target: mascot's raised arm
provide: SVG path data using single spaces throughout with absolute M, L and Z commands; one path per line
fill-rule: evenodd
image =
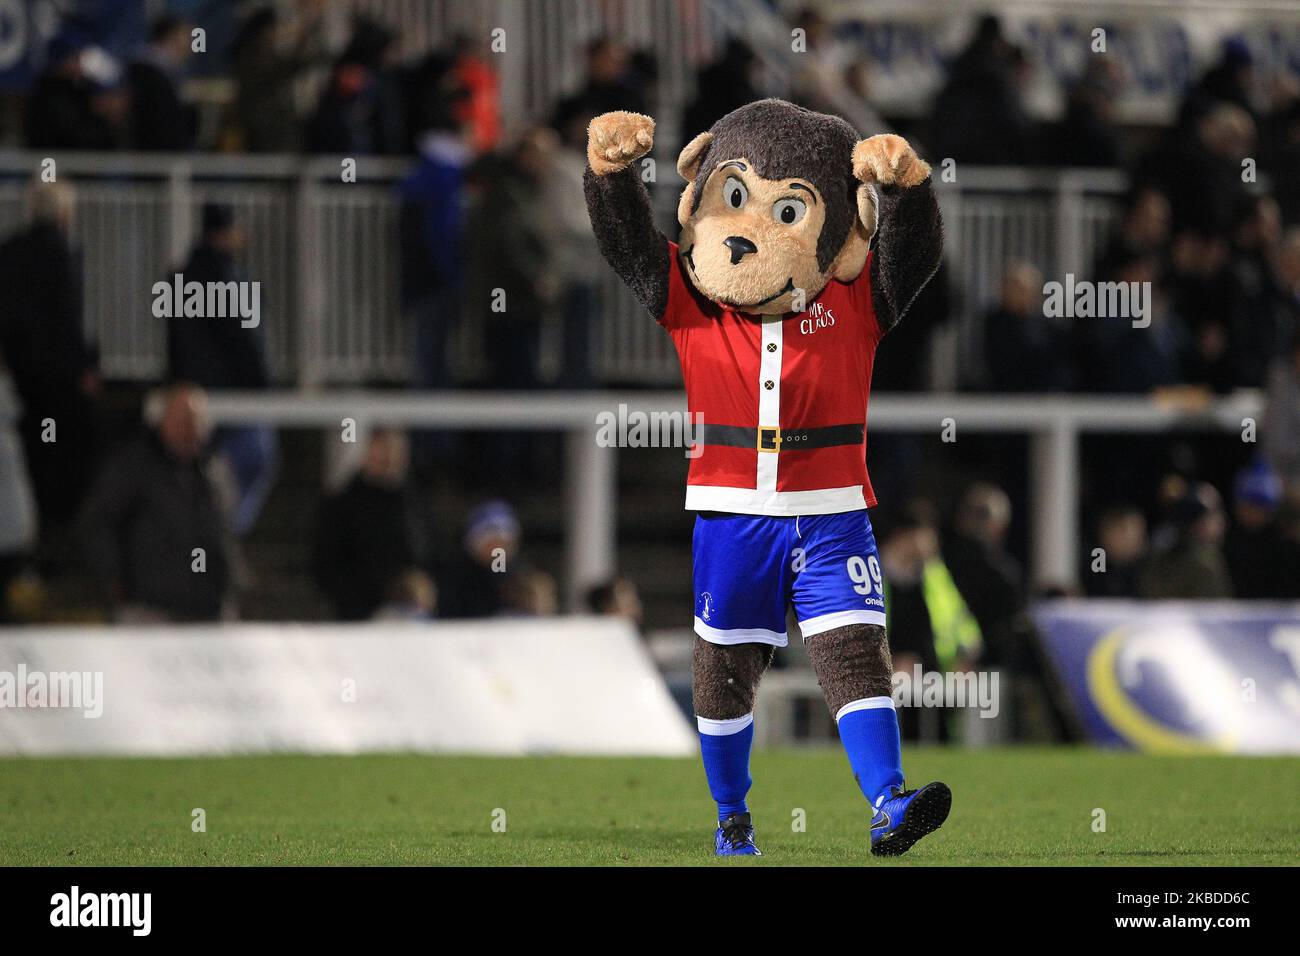
M 943 229 L 927 165 L 901 137 L 884 134 L 861 139 L 846 121 L 778 100 L 762 100 L 735 110 L 687 143 L 676 165 L 687 184 L 678 203 L 680 239 L 674 244 L 657 229 L 638 163 L 653 147 L 654 121 L 638 113 L 618 112 L 596 116 L 589 128 L 585 197 L 601 253 L 643 306 L 671 335 L 680 359 L 699 448 L 688 469 L 686 508 L 698 511 L 693 542 L 695 609 L 694 703 L 707 779 L 718 808 L 715 853 L 748 856 L 758 852 L 746 800 L 754 699 L 775 647 L 787 644 L 787 610 L 792 607 L 859 786 L 869 802 L 871 852 L 899 854 L 945 821 L 952 795 L 942 782 L 909 791 L 904 787 L 880 565 L 867 508 L 876 504 L 865 465 L 866 413 L 877 343 L 901 318 L 940 263 Z

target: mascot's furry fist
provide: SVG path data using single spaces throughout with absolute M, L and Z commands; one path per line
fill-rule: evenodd
M 593 119 L 588 129 L 588 142 L 587 157 L 592 170 L 598 175 L 605 175 L 622 170 L 631 163 L 649 153 L 653 145 L 654 120 L 642 114 L 624 111 L 617 111 L 603 114 Z
M 874 183 L 885 186 L 896 185 L 908 187 L 918 185 L 930 175 L 930 165 L 919 157 L 905 139 L 893 134 L 878 134 L 863 140 L 856 145 L 852 154 L 853 172 L 857 179 L 864 183 Z

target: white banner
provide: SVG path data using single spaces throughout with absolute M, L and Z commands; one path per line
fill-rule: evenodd
M 1300 2 L 1206 3 L 1161 2 L 1144 5 L 1123 2 L 1059 0 L 919 4 L 912 0 L 879 0 L 868 5 L 855 0 L 833 0 L 820 8 L 836 27 L 844 46 L 838 53 L 866 59 L 872 103 L 883 112 L 923 117 L 947 77 L 949 65 L 971 39 L 978 16 L 989 11 L 998 14 L 1006 37 L 1026 53 L 1030 67 L 1022 92 L 1028 113 L 1044 120 L 1061 117 L 1064 89 L 1081 75 L 1089 59 L 1102 54 L 1116 60 L 1123 85 L 1114 107 L 1122 122 L 1170 123 L 1187 87 L 1218 61 L 1225 38 L 1239 38 L 1252 54 L 1261 85 L 1269 83 L 1275 70 L 1295 75 L 1300 68 Z
M 316 753 L 399 751 L 506 754 L 538 753 L 684 755 L 696 749 L 695 737 L 630 625 L 610 619 L 564 618 L 420 624 L 312 625 L 249 624 L 205 627 L 15 628 L 0 633 L 0 754 L 121 754 L 164 755 L 282 751 Z

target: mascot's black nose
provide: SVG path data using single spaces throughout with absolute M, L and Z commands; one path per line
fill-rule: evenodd
M 757 246 L 751 241 L 743 237 L 733 236 L 724 240 L 724 245 L 730 250 L 731 256 L 731 264 L 736 264 L 747 254 L 757 253 Z

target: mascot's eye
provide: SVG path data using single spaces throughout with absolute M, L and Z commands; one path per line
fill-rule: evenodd
M 806 213 L 806 203 L 797 199 L 787 198 L 776 201 L 772 209 L 773 217 L 779 222 L 788 225 L 792 225 L 800 221 Z
M 732 208 L 739 209 L 743 207 L 748 197 L 748 192 L 742 181 L 735 177 L 729 177 L 724 184 L 723 191 L 724 201 Z

